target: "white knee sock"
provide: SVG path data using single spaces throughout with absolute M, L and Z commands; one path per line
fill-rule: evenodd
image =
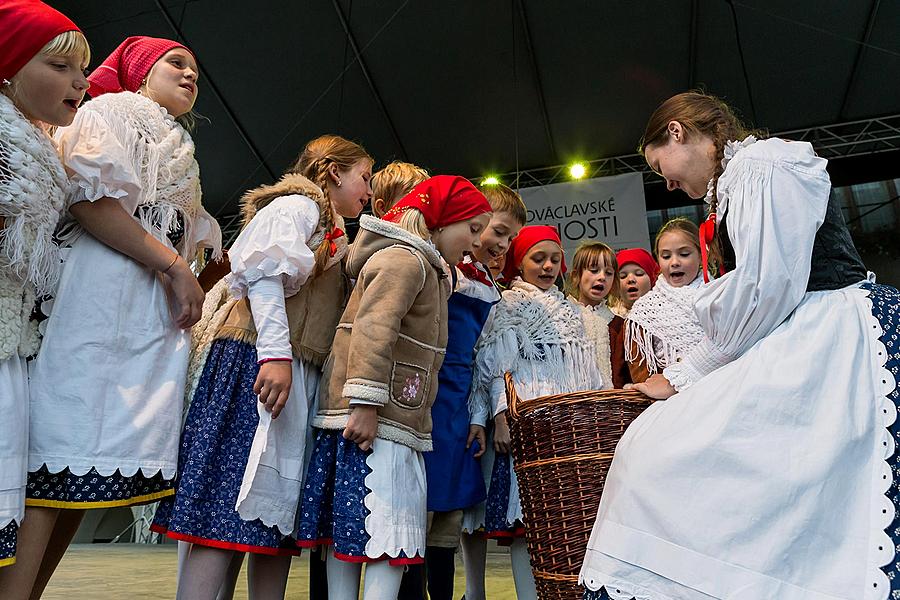
M 513 576 L 518 600 L 537 600 L 536 588 L 526 542 L 524 538 L 518 538 L 511 544 L 510 551 Z
M 391 566 L 388 561 L 380 561 L 367 563 L 365 571 L 365 579 L 363 600 L 396 600 L 401 584 L 403 573 L 403 566 Z
M 487 547 L 487 540 L 481 536 L 465 533 L 461 534 L 461 548 L 465 571 L 466 590 L 465 595 L 466 600 L 486 600 L 485 579 Z
M 328 600 L 358 600 L 359 592 L 361 570 L 361 564 L 342 561 L 334 557 L 333 547 L 329 547 L 326 562 L 326 568 L 328 583 Z
M 235 551 L 207 547 L 197 544 L 191 546 L 178 582 L 177 600 L 215 600 L 225 579 Z

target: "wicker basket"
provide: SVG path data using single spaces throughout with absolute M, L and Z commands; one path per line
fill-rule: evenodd
M 526 537 L 538 594 L 542 600 L 581 599 L 583 591 L 576 583 L 597 511 L 603 487 L 616 445 L 627 426 L 654 401 L 639 393 L 628 390 L 587 391 L 522 400 L 518 398 L 511 375 L 506 373 L 506 383 L 513 454 L 526 530 Z

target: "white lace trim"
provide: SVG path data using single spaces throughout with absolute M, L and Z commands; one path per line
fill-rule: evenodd
M 593 572 L 594 577 L 590 579 L 579 578 L 579 583 L 589 590 L 594 591 L 605 589 L 611 600 L 677 600 L 668 596 L 657 593 L 651 596 L 649 591 L 630 583 L 625 582 L 609 576 Z
M 118 471 L 124 477 L 131 477 L 140 472 L 143 477 L 150 478 L 161 473 L 164 479 L 175 479 L 177 466 L 167 461 L 150 464 L 143 464 L 139 461 L 117 461 L 107 458 L 97 461 L 101 464 L 96 464 L 89 459 L 76 462 L 71 459 L 53 459 L 36 456 L 29 456 L 29 462 L 28 471 L 33 473 L 39 470 L 42 466 L 46 466 L 49 474 L 57 474 L 68 468 L 71 474 L 75 476 L 83 476 L 95 468 L 99 475 L 106 477 L 113 475 Z
M 635 302 L 626 320 L 625 337 L 625 352 L 627 361 L 644 360 L 650 374 L 661 372 L 667 367 L 677 362 L 703 340 L 705 334 L 694 311 L 696 300 L 703 286 L 702 276 L 698 277 L 686 286 L 675 288 L 667 282 L 664 276 L 660 276 L 653 289 Z
M 888 461 L 895 452 L 894 438 L 888 429 L 897 419 L 897 410 L 893 401 L 888 397 L 897 385 L 894 376 L 886 367 L 888 351 L 880 339 L 884 332 L 878 319 L 872 314 L 873 305 L 869 292 L 864 295 L 869 308 L 866 326 L 870 334 L 869 340 L 871 356 L 875 356 L 879 361 L 876 383 L 881 395 L 875 400 L 879 407 L 883 427 L 877 441 L 879 451 L 883 452 L 883 457 L 874 476 L 874 484 L 876 492 L 873 496 L 873 524 L 874 530 L 869 537 L 870 543 L 867 560 L 867 575 L 865 600 L 885 600 L 890 593 L 891 584 L 882 567 L 890 564 L 895 555 L 894 543 L 886 531 L 895 518 L 895 508 L 887 494 L 893 482 L 893 473 Z M 874 284 L 874 275 L 870 274 L 869 281 Z

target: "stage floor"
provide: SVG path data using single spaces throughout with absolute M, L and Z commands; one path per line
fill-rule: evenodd
M 43 596 L 44 600 L 145 600 L 174 599 L 176 586 L 176 548 L 175 544 L 155 545 L 133 544 L 73 544 L 67 552 Z M 510 570 L 509 554 L 492 554 L 488 554 L 487 597 L 493 600 L 512 600 L 516 598 Z M 306 600 L 308 596 L 308 555 L 293 559 L 286 600 Z M 455 598 L 463 597 L 464 589 L 464 572 L 458 559 Z M 245 575 L 242 573 L 234 600 L 246 600 L 247 596 Z

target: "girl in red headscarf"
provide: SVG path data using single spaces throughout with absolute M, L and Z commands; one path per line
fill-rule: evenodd
M 543 224 L 523 227 L 508 251 L 503 274 L 510 285 L 494 309 L 476 348 L 475 369 L 471 403 L 490 407 L 494 422 L 493 440 L 482 459 L 484 467 L 492 470 L 485 510 L 467 511 L 463 526 L 470 531 L 483 524 L 486 536 L 497 538 L 511 544 L 512 565 L 517 597 L 521 599 L 537 598 L 524 536 L 523 518 L 510 449 L 510 437 L 506 417 L 505 372 L 511 372 L 520 398 L 527 398 L 607 387 L 599 371 L 594 342 L 587 335 L 580 309 L 555 286 L 556 279 L 566 271 L 563 249 L 556 228 Z
M 29 321 L 36 295 L 46 294 L 58 280 L 59 254 L 52 236 L 64 204 L 67 176 L 46 129 L 50 126 L 66 126 L 72 122 L 88 85 L 83 72 L 89 62 L 89 48 L 83 35 L 68 18 L 41 2 L 16 0 L 0 3 L 0 184 L 0 568 L 16 563 L 17 530 L 23 525 L 28 443 L 28 384 L 25 358 L 36 354 L 40 341 L 35 323 Z M 30 595 L 31 582 L 25 569 L 16 567 L 0 569 L 0 597 L 11 598 Z
M 419 184 L 380 219 L 362 216 L 359 233 L 347 258 L 348 275 L 357 281 L 335 335 L 332 353 L 325 364 L 317 414 L 313 421 L 316 439 L 303 493 L 298 544 L 306 547 L 329 545 L 327 563 L 329 598 L 357 598 L 359 589 L 361 563 L 367 562 L 364 599 L 396 599 L 405 564 L 423 563 L 426 540 L 426 475 L 422 453 L 431 450 L 431 407 L 437 391 L 437 375 L 443 361 L 447 339 L 447 302 L 449 294 L 449 267 L 480 246 L 480 234 L 490 220 L 491 208 L 483 194 L 461 176 L 435 176 Z
M 59 286 L 42 308 L 48 314 L 43 348 L 31 371 L 31 431 L 26 519 L 35 523 L 29 542 L 47 546 L 41 580 L 46 579 L 70 540 L 85 509 L 148 503 L 173 493 L 190 339 L 189 329 L 199 318 L 204 295 L 189 266 L 209 247 L 217 258 L 221 252 L 220 228 L 201 206 L 199 172 L 190 135 L 176 119 L 190 113 L 197 96 L 197 64 L 191 51 L 175 41 L 134 36 L 125 41 L 89 76 L 91 101 L 80 110 L 71 126 L 57 130 L 56 140 L 73 185 L 66 201 L 68 212 L 58 234 L 65 251 Z

